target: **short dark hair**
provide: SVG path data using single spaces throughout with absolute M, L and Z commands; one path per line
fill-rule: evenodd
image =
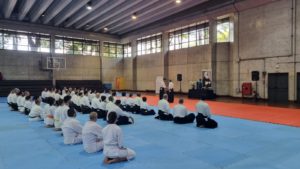
M 121 101 L 120 100 L 116 100 L 115 103 L 116 105 L 120 105 L 121 103 Z
M 51 106 L 55 103 L 55 99 L 51 97 L 49 97 L 48 100 L 49 105 Z
M 184 99 L 182 98 L 179 99 L 179 104 L 183 104 L 184 103 Z
M 84 95 L 88 94 L 88 91 L 86 89 L 84 92 Z
M 109 96 L 108 100 L 109 98 L 109 101 L 113 101 L 114 100 L 113 96 Z
M 142 95 L 139 93 L 136 95 L 139 97 Z
M 67 112 L 68 116 L 69 117 L 74 117 L 76 113 L 74 109 L 72 108 L 70 108 L 70 110 L 69 108 Z
M 64 103 L 66 103 L 71 100 L 71 96 L 68 95 L 64 97 Z
M 30 100 L 31 96 L 27 96 L 26 95 L 25 100 Z
M 63 100 L 61 99 L 60 98 L 57 102 L 57 106 L 59 106 L 63 104 Z
M 129 97 L 132 97 L 134 95 L 131 93 L 130 92 Z
M 114 92 L 113 91 L 112 96 L 116 96 L 116 92 Z
M 122 92 L 122 96 L 126 96 L 126 92 Z
M 101 101 L 105 101 L 106 100 L 106 96 L 101 96 Z
M 147 101 L 147 97 L 142 97 L 142 99 L 145 103 Z
M 114 124 L 117 118 L 117 116 L 116 112 L 112 111 L 113 112 L 109 112 L 107 122 L 110 124 Z

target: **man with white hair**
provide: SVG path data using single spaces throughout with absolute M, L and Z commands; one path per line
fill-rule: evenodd
M 168 121 L 172 121 L 173 120 L 173 116 L 170 112 L 170 108 L 169 103 L 167 100 L 168 100 L 168 95 L 166 94 L 164 94 L 162 99 L 158 102 L 158 116 L 154 117 L 157 119 Z
M 98 124 L 96 123 L 98 114 L 95 112 L 91 112 L 90 115 L 90 120 L 87 122 L 85 124 L 82 131 L 82 137 L 84 150 L 88 153 L 94 153 L 99 151 L 103 149 L 103 144 L 102 127 Z

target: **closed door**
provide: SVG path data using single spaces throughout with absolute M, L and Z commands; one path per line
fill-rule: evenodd
M 300 73 L 297 73 L 297 102 L 300 103 Z
M 268 98 L 269 102 L 274 103 L 284 103 L 288 102 L 288 73 L 269 73 L 268 76 Z

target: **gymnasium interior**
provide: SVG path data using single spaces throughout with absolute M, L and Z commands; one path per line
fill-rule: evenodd
M 300 41 L 300 0 L 0 0 L 0 169 L 85 169 L 89 168 L 124 169 L 254 169 L 299 169 L 300 165 Z M 103 152 L 86 153 L 82 144 L 65 145 L 62 133 L 46 127 L 43 121 L 30 121 L 23 113 L 11 110 L 8 104 L 8 96 L 12 90 L 29 91 L 31 97 L 39 97 L 44 89 L 85 88 L 98 92 L 108 91 L 116 94 L 116 98 L 120 98 L 122 93 L 140 94 L 147 99 L 148 104 L 157 114 L 160 93 L 162 88 L 161 83 L 165 83 L 166 89 L 172 81 L 174 98 L 170 105 L 170 112 L 182 97 L 185 101 L 184 104 L 189 112 L 197 113 L 196 105 L 203 96 L 211 111 L 212 117 L 218 124 L 217 128 L 212 129 L 197 127 L 195 122 L 187 124 L 176 124 L 171 121 L 160 121 L 151 116 L 129 113 L 135 119 L 132 125 L 119 125 L 123 132 L 124 144 L 136 152 L 135 158 L 125 162 L 105 165 Z M 90 119 L 88 114 L 77 112 L 77 119 L 83 125 Z M 104 128 L 108 123 L 99 118 L 96 123 Z

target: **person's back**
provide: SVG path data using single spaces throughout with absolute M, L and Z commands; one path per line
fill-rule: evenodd
M 209 105 L 205 102 L 201 100 L 196 104 L 196 109 L 197 113 L 200 113 L 204 116 L 210 118 L 211 116 Z
M 90 120 L 91 121 L 86 122 L 83 128 L 82 132 L 83 146 L 86 152 L 91 153 L 93 153 L 103 149 L 103 140 L 102 131 L 102 127 L 99 125 L 94 121 Z M 97 113 L 95 116 L 96 120 L 97 118 Z
M 117 120 L 117 115 L 115 112 L 111 112 L 108 117 L 108 125 L 102 130 L 103 136 L 104 150 L 103 152 L 105 156 L 104 163 L 108 164 L 117 162 L 126 161 L 134 158 L 136 153 L 132 150 L 128 148 L 124 148 L 123 143 L 123 136 L 121 128 L 117 125 L 115 124 Z
M 187 110 L 185 106 L 181 104 L 176 104 L 178 105 L 174 106 L 173 111 L 174 117 L 185 117 L 187 114 Z
M 92 102 L 91 107 L 94 109 L 99 109 L 100 105 L 99 97 L 94 97 L 93 99 L 92 97 Z
M 64 139 L 64 144 L 77 144 L 82 142 L 82 127 L 80 123 L 76 118 L 76 115 L 75 110 L 71 109 L 69 109 L 68 112 L 68 117 L 64 122 L 62 126 L 62 128 Z
M 167 100 L 163 99 L 161 99 L 158 103 L 158 109 L 164 112 L 165 113 L 169 113 L 169 104 Z

